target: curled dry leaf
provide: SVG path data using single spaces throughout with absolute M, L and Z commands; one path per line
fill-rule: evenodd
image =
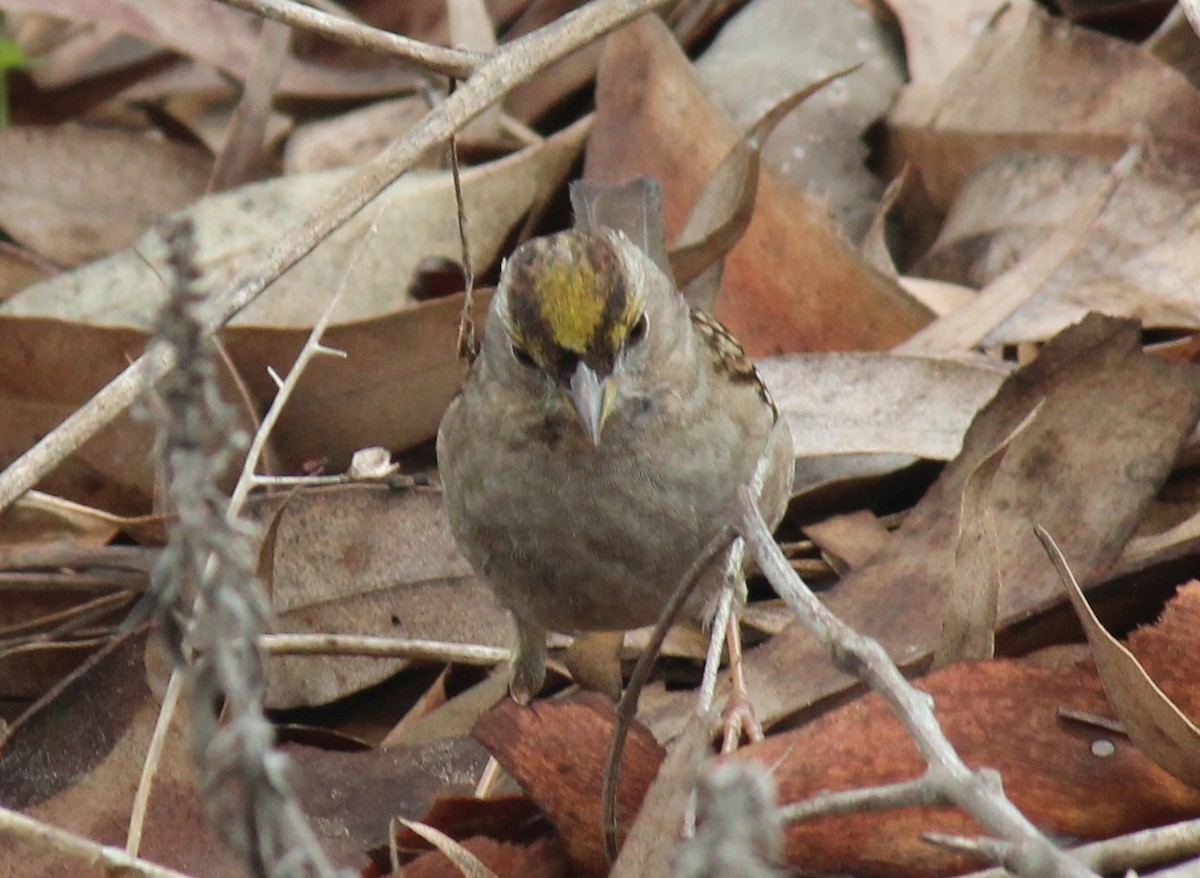
M 212 161 L 199 149 L 130 132 L 66 125 L 55 127 L 16 127 L 0 129 L 0 228 L 39 256 L 66 268 L 125 248 L 162 216 L 185 206 L 202 193 Z
M 1081 226 L 1078 243 L 1038 283 L 1026 284 L 1026 301 L 984 336 L 983 345 L 1008 344 L 1044 339 L 1092 309 L 1118 316 L 1138 316 L 1147 327 L 1200 327 L 1200 312 L 1193 293 L 1200 278 L 1200 263 L 1196 258 L 1196 201 L 1200 194 L 1200 180 L 1180 169 L 1166 167 L 1151 154 L 1118 180 L 1090 223 Z M 1076 223 L 1097 191 L 1105 190 L 1110 173 L 1101 162 L 1079 157 L 1019 155 L 1000 158 L 971 177 L 963 187 L 932 250 L 919 264 L 918 273 L 979 287 L 990 283 L 1062 227 Z
M 454 864 L 465 878 L 498 878 L 480 859 L 451 837 L 432 827 L 415 821 L 397 818 L 398 822 L 434 846 Z
M 993 658 L 995 650 L 994 640 L 1002 573 L 999 563 L 995 515 L 989 505 L 994 482 L 1009 447 L 1037 416 L 1038 405 L 978 465 L 967 477 L 964 484 L 954 552 L 954 574 L 951 580 L 939 642 L 934 654 L 934 667 L 940 667 L 960 660 Z
M 1049 532 L 1038 524 L 1036 532 L 1052 561 L 1089 641 L 1106 695 L 1116 711 L 1128 736 L 1149 758 L 1183 782 L 1200 790 L 1200 729 L 1164 694 L 1130 651 L 1106 631 L 1088 604 L 1072 570 Z
M 716 313 L 753 355 L 802 350 L 879 349 L 895 345 L 928 321 L 930 314 L 892 282 L 865 265 L 836 232 L 822 204 L 766 168 L 760 177 L 756 210 L 745 236 L 728 258 Z M 739 139 L 735 128 L 705 95 L 678 44 L 658 19 L 648 15 L 609 37 L 597 82 L 597 120 L 586 151 L 585 178 L 618 183 L 638 174 L 651 174 L 662 183 L 667 230 L 680 230 L 692 204 L 717 165 Z
M 946 210 L 966 177 L 1000 155 L 1021 151 L 1052 152 L 1114 160 L 1132 144 L 1144 139 L 1154 143 L 1166 163 L 1200 171 L 1200 153 L 1194 133 L 1200 126 L 1200 94 L 1177 72 L 1134 44 L 1054 18 L 1034 3 L 1008 5 L 989 25 L 955 73 L 937 90 L 907 87 L 890 117 L 889 129 L 898 162 L 908 160 L 918 172 L 935 205 Z
M 858 71 L 856 67 L 836 72 L 808 85 L 774 105 L 750 125 L 715 170 L 696 201 L 670 255 L 672 275 L 691 305 L 707 312 L 712 312 L 719 291 L 724 257 L 741 238 L 752 219 L 757 195 L 762 147 L 775 128 L 795 109 L 827 86 Z
M 814 197 L 825 200 L 835 222 L 849 240 L 859 241 L 870 221 L 881 189 L 878 180 L 866 167 L 867 149 L 862 135 L 889 109 L 904 79 L 904 65 L 889 26 L 871 5 L 848 0 L 754 0 L 725 23 L 714 41 L 695 63 L 696 74 L 710 97 L 744 133 L 775 104 L 833 70 L 856 68 L 856 72 L 816 95 L 781 122 L 761 152 L 767 165 Z
M 0 317 L 0 466 L 7 465 L 68 417 L 145 348 L 146 333 L 138 330 L 97 326 L 57 319 Z M 118 515 L 142 515 L 149 509 L 154 483 L 152 459 L 153 429 L 127 412 L 104 427 L 39 484 L 44 491 Z M 223 369 L 220 375 L 224 400 L 239 400 L 238 392 Z
M 366 237 L 333 324 L 389 315 L 406 303 L 405 291 L 420 260 L 432 257 L 458 260 L 460 252 L 453 183 L 450 172 L 417 172 L 404 175 L 288 272 L 234 319 L 230 325 L 282 328 L 311 327 L 342 280 Z M 182 213 L 194 221 L 199 249 L 197 262 L 207 284 L 217 284 L 249 255 L 274 240 L 280 228 L 300 223 L 354 172 L 346 169 L 269 180 L 201 199 Z M 158 230 L 151 230 L 131 249 L 34 287 L 3 304 L 0 315 L 45 316 L 106 325 L 150 326 L 162 295 L 160 275 L 165 271 L 166 247 Z M 587 133 L 587 123 L 577 124 L 554 137 L 507 158 L 466 170 L 462 176 L 463 194 L 473 239 L 472 247 L 480 264 L 492 262 L 512 227 L 559 186 Z M 365 234 L 374 223 L 379 231 L 371 237 Z
M 35 546 L 50 543 L 61 546 L 66 544 L 82 547 L 99 547 L 107 545 L 121 528 L 121 519 L 106 513 L 38 491 L 30 491 L 11 507 L 0 514 L 0 544 L 5 550 L 24 544 Z
M 1046 236 L 1010 269 L 999 276 L 960 308 L 931 323 L 902 344 L 899 349 L 907 351 L 932 351 L 971 348 L 981 343 L 996 327 L 1022 308 L 1080 247 L 1118 189 L 1141 160 L 1142 150 L 1140 144 L 1131 147 L 1112 167 L 1110 171 L 1081 202 L 1069 218 Z

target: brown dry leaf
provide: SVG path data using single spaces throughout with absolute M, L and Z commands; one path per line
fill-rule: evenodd
M 575 874 L 597 878 L 608 874 L 601 833 L 601 774 L 616 714 L 610 701 L 594 693 L 582 693 L 568 699 L 521 706 L 506 698 L 482 716 L 473 733 L 542 809 L 558 831 Z M 632 821 L 665 756 L 646 729 L 635 723 L 630 729 L 619 777 L 617 813 L 619 826 L 623 829 Z
M 880 182 L 866 167 L 867 151 L 862 134 L 888 111 L 904 79 L 904 65 L 888 27 L 870 5 L 847 0 L 754 0 L 723 24 L 714 41 L 695 63 L 696 74 L 710 97 L 744 133 L 773 105 L 833 71 L 857 67 L 853 74 L 825 89 L 781 122 L 761 152 L 767 165 L 814 197 L 825 200 L 837 225 L 851 242 L 860 240 L 870 221 L 880 194 Z
M 1195 255 L 1195 202 L 1200 192 L 1198 181 L 1149 157 L 1116 184 L 1092 223 L 1085 226 L 1071 253 L 1038 284 L 1026 285 L 1025 302 L 983 338 L 985 346 L 1044 339 L 1092 309 L 1120 316 L 1136 316 L 1149 327 L 1196 327 L 1200 320 L 1194 294 L 1200 271 Z M 932 250 L 923 258 L 917 270 L 932 277 L 978 286 L 991 283 L 1061 226 L 1070 223 L 1105 186 L 1107 172 L 1102 163 L 1077 157 L 1020 155 L 1000 158 L 967 180 Z
M 824 556 L 828 557 L 839 574 L 866 563 L 877 553 L 881 551 L 890 539 L 889 532 L 871 510 L 860 510 L 853 513 L 836 516 L 804 527 L 803 532 L 821 551 Z
M 352 256 L 380 207 L 379 227 L 359 256 L 349 288 L 324 341 L 348 353 L 348 360 L 319 359 L 308 371 L 273 436 L 284 464 L 294 468 L 306 461 L 328 459 L 332 468 L 343 469 L 354 450 L 370 444 L 403 449 L 431 437 L 464 372 L 453 347 L 462 300 L 441 300 L 405 308 L 404 291 L 420 261 L 430 255 L 458 259 L 460 247 L 450 174 L 407 174 L 380 199 L 299 263 L 235 320 L 225 339 L 242 376 L 264 405 L 277 391 L 266 367 L 283 372 L 296 356 L 311 325 L 343 280 Z M 11 461 L 69 415 L 143 349 L 145 333 L 163 294 L 158 273 L 166 249 L 154 230 L 131 249 L 36 286 L 0 306 L 0 380 L 0 462 Z M 205 264 L 215 279 L 278 233 L 279 225 L 299 221 L 346 172 L 338 171 L 301 178 L 286 178 L 203 199 L 187 211 L 196 221 Z M 494 258 L 513 225 L 557 186 L 585 135 L 586 122 L 510 158 L 465 171 L 463 181 L 476 258 L 482 262 Z M 150 483 L 149 432 L 123 416 L 44 482 L 45 490 L 121 513 L 141 512 Z
M 584 88 L 593 80 L 603 52 L 604 41 L 593 42 L 547 67 L 536 76 L 517 86 L 506 95 L 503 105 L 507 113 L 531 125 L 572 94 Z M 506 35 L 506 41 L 512 41 L 525 35 L 582 5 L 582 0 L 532 0 Z
M 458 694 L 427 714 L 408 723 L 407 716 L 396 725 L 379 744 L 380 749 L 392 749 L 401 745 L 411 745 L 431 743 L 444 738 L 468 735 L 482 713 L 501 700 L 508 697 L 509 669 L 505 666 L 499 666 L 491 671 L 483 681 Z
M 252 65 L 241 93 L 229 117 L 215 155 L 215 161 L 205 192 L 223 191 L 254 180 L 270 169 L 269 142 L 268 130 L 275 115 L 272 108 L 279 77 L 292 45 L 293 31 L 287 24 L 273 20 L 264 20 L 261 25 Z
M 10 127 L 0 131 L 0 228 L 39 256 L 69 268 L 124 248 L 161 217 L 190 203 L 203 192 L 212 161 L 199 149 L 122 131 L 66 125 L 47 128 Z
M 1002 573 L 999 564 L 995 516 L 989 503 L 993 495 L 993 484 L 1011 444 L 1036 418 L 1040 406 L 1031 411 L 1020 424 L 991 451 L 965 479 L 955 542 L 953 574 L 946 602 L 940 637 L 933 658 L 933 667 L 943 667 L 955 661 L 992 658 L 995 651 L 994 640 Z
M 999 607 L 1000 627 L 1027 619 L 1061 599 L 1061 588 L 1031 529 L 1037 520 L 1063 533 L 1081 571 L 1090 572 L 1115 559 L 1175 461 L 1200 412 L 1200 378 L 1195 367 L 1167 364 L 1142 354 L 1135 324 L 1093 315 L 1048 343 L 1036 360 L 1014 373 L 970 426 L 960 455 L 950 463 L 879 554 L 869 563 L 852 571 L 823 597 L 846 623 L 880 641 L 901 666 L 923 661 L 935 647 L 954 569 L 953 556 L 965 482 L 983 459 L 1039 405 L 1040 412 L 1008 449 L 987 501 L 995 516 L 1001 591 Z M 759 717 L 770 723 L 848 686 L 849 679 L 834 670 L 825 652 L 796 622 L 766 644 L 747 653 L 744 665 Z M 674 726 L 666 712 L 652 721 Z
M 703 763 L 710 753 L 711 735 L 715 718 L 712 713 L 694 713 L 680 736 L 673 741 L 658 773 L 648 790 L 628 836 L 621 844 L 620 853 L 608 878 L 654 878 L 670 873 L 674 845 L 669 843 L 678 837 L 685 821 L 685 816 L 693 803 L 693 794 Z
M 103 512 L 38 491 L 31 491 L 6 510 L 0 513 L 0 546 L 6 549 L 22 545 L 68 544 L 83 547 L 99 547 L 107 545 L 120 530 L 120 519 Z
M 539 838 L 529 845 L 506 844 L 484 837 L 474 837 L 463 841 L 462 847 L 500 876 L 520 876 L 524 878 L 565 878 L 569 874 L 566 861 L 561 849 L 552 838 Z M 429 853 L 404 866 L 404 878 L 462 878 L 463 873 L 440 853 Z
M 371 159 L 394 140 L 399 139 L 428 112 L 428 102 L 420 96 L 408 96 L 390 100 L 378 101 L 334 117 L 298 125 L 288 138 L 284 150 L 284 174 L 289 175 L 318 171 L 332 168 L 357 166 Z
M 496 874 L 490 869 L 474 854 L 458 842 L 436 829 L 418 822 L 397 818 L 398 822 L 431 844 L 448 859 L 465 878 L 497 878 Z
M 1001 363 L 980 357 L 968 358 L 848 353 L 844 354 L 799 354 L 756 361 L 758 368 L 791 429 L 797 458 L 852 454 L 904 454 L 945 461 L 957 455 L 962 446 L 962 438 L 976 412 L 996 393 L 1010 369 Z
M 939 89 L 905 88 L 890 118 L 889 134 L 896 152 L 894 160 L 912 163 L 937 207 L 947 209 L 965 178 L 1000 155 L 1023 151 L 1051 152 L 1094 157 L 1112 162 L 1136 141 L 1149 140 L 1166 163 L 1196 173 L 1200 168 L 1200 155 L 1194 133 L 1200 126 L 1200 97 L 1183 76 L 1137 46 L 1051 17 L 1035 4 L 1012 4 L 994 20 L 956 71 Z
M 484 53 L 494 52 L 497 46 L 495 29 L 484 0 L 446 0 L 449 35 L 449 46 Z M 501 123 L 502 106 L 498 102 L 484 111 L 458 133 L 459 142 L 468 141 L 487 143 L 497 143 L 502 140 Z
M 906 66 L 913 84 L 932 88 L 942 83 L 968 54 L 977 39 L 1000 9 L 1007 5 L 1025 5 L 1029 0 L 960 0 L 950 5 L 937 0 L 885 0 L 898 19 L 904 36 Z
M 26 250 L 8 242 L 0 242 L 0 303 L 28 286 L 53 275 L 53 267 Z
M 955 665 L 927 676 L 918 685 L 935 699 L 939 723 L 967 764 L 998 769 L 1011 801 L 1039 828 L 1058 837 L 1098 839 L 1195 817 L 1200 811 L 1200 795 L 1158 768 L 1127 740 L 1059 719 L 1060 706 L 1102 714 L 1108 711 L 1094 668 L 1048 669 L 1025 661 L 998 660 Z M 778 780 L 781 803 L 799 802 L 823 791 L 839 791 L 918 778 L 925 766 L 909 735 L 880 696 L 873 694 L 857 699 L 805 725 L 740 750 L 734 758 L 751 758 L 767 766 Z M 965 812 L 954 808 L 904 808 L 858 813 L 793 824 L 787 828 L 787 864 L 807 874 L 850 874 L 881 878 L 926 878 L 958 874 L 980 867 L 978 861 L 924 843 L 922 834 L 933 831 L 975 837 L 980 825 Z M 1095 756 L 1091 745 L 1100 737 L 1115 746 L 1110 756 Z M 1198 704 L 1193 686 L 1191 703 Z M 1198 672 L 1194 659 L 1189 672 Z
M 1200 729 L 1164 694 L 1130 651 L 1108 633 L 1092 611 L 1074 575 L 1050 533 L 1038 524 L 1036 531 L 1058 572 L 1073 607 L 1087 636 L 1106 694 L 1116 711 L 1128 736 L 1148 757 L 1175 777 L 1195 788 L 1200 788 Z
M 948 350 L 973 347 L 981 343 L 995 328 L 1021 309 L 1081 246 L 1116 192 L 1140 161 L 1141 145 L 1130 148 L 1077 207 L 1069 218 L 1050 232 L 1009 270 L 1000 275 L 962 307 L 929 324 L 896 349 L 910 352 Z
M 353 752 L 326 751 L 311 747 L 289 745 L 281 748 L 293 762 L 294 788 L 303 810 L 320 835 L 323 848 L 339 864 L 361 870 L 368 864 L 365 852 L 387 836 L 390 818 L 397 815 L 417 819 L 445 795 L 469 795 L 488 758 L 485 750 L 468 736 L 443 739 L 429 746 L 405 747 L 388 752 L 373 750 Z M 172 827 L 159 830 L 165 837 Z
M 312 362 L 303 376 L 299 392 L 289 400 L 271 436 L 281 465 L 297 472 L 309 461 L 323 461 L 328 469 L 342 471 L 358 448 L 375 445 L 404 450 L 434 437 L 443 412 L 461 384 L 466 368 L 457 356 L 455 345 L 463 298 L 460 294 L 412 306 L 372 319 L 334 325 L 322 336 L 325 344 L 348 353 L 347 359 L 323 357 Z M 268 369 L 282 370 L 294 361 L 308 331 L 235 326 L 225 332 L 226 343 L 255 397 L 268 400 L 277 391 Z M 490 299 L 490 290 L 477 290 L 474 297 L 476 319 L 480 326 Z
M 865 265 L 837 234 L 822 205 L 766 168 L 759 181 L 757 209 L 744 238 L 729 256 L 716 314 L 755 356 L 798 350 L 877 349 L 893 346 L 927 322 L 930 315 L 893 283 Z M 737 131 L 705 95 L 678 44 L 658 19 L 648 16 L 609 36 L 597 84 L 597 116 L 585 163 L 585 178 L 616 183 L 640 174 L 649 174 L 662 182 L 667 229 L 677 231 L 712 172 L 737 141 Z
M 408 302 L 405 292 L 420 261 L 434 256 L 457 261 L 461 251 L 452 177 L 448 171 L 407 173 L 282 277 L 232 321 L 232 325 L 307 329 L 316 321 L 345 277 L 353 255 L 357 260 L 334 320 L 334 325 L 391 314 Z M 281 228 L 300 223 L 354 172 L 347 169 L 270 180 L 201 199 L 181 214 L 195 222 L 203 284 L 217 284 L 250 254 L 276 239 Z M 151 230 L 131 249 L 31 288 L 0 306 L 0 314 L 59 318 L 106 325 L 150 326 L 161 301 L 166 248 L 159 232 Z M 588 131 L 585 121 L 513 156 L 466 170 L 462 175 L 463 193 L 472 236 L 472 249 L 480 266 L 492 262 L 512 227 L 559 186 Z M 366 233 L 377 222 L 377 235 Z
M 146 640 L 144 632 L 115 642 L 112 648 L 99 654 L 86 671 L 16 724 L 0 749 L 0 803 L 105 844 L 124 846 L 130 810 L 159 706 L 150 688 L 142 658 Z M 469 794 L 488 756 L 478 743 L 466 737 L 389 752 L 326 752 L 309 747 L 284 747 L 293 764 L 290 776 L 301 805 L 325 849 L 338 865 L 361 871 L 367 864 L 364 850 L 385 836 L 391 814 L 419 818 L 440 796 Z M 181 707 L 169 731 L 150 800 L 141 849 L 143 856 L 155 862 L 205 878 L 238 878 L 245 874 L 243 865 L 210 830 L 188 755 L 186 709 Z M 0 875 L 27 878 L 62 875 L 61 856 L 50 849 L 8 838 L 0 862 Z
M 448 525 L 440 492 L 429 490 L 398 491 L 375 485 L 300 490 L 290 495 L 271 525 L 270 542 L 263 547 L 271 568 L 265 573 L 280 631 L 392 636 L 506 646 L 509 632 L 507 616 L 495 602 L 490 589 L 473 575 L 470 566 L 459 554 Z M 276 656 L 268 663 L 268 705 L 278 708 L 325 703 L 379 682 L 405 666 L 406 661 L 356 657 Z
M 101 843 L 124 847 L 132 802 L 159 707 L 150 689 L 142 659 L 147 635 L 143 632 L 122 637 L 94 656 L 85 668 L 62 688 L 12 725 L 0 751 L 0 802 L 27 815 Z M 191 776 L 183 736 L 182 715 L 178 715 L 159 770 L 142 850 L 149 859 L 189 869 L 199 869 L 212 878 L 235 878 L 243 874 L 241 865 L 209 830 Z M 8 837 L 0 863 L 0 874 L 8 878 L 48 878 L 63 875 L 62 855 L 42 845 Z
M 709 312 L 713 310 L 720 288 L 724 257 L 742 237 L 753 215 L 759 181 L 762 147 L 773 131 L 790 113 L 828 85 L 855 73 L 857 68 L 849 68 L 824 77 L 785 97 L 752 122 L 718 166 L 697 199 L 670 255 L 671 274 L 691 306 Z
M 130 330 L 102 329 L 54 320 L 0 319 L 0 467 L 10 463 L 76 410 L 145 348 L 145 333 Z M 138 514 L 148 510 L 153 490 L 152 429 L 126 414 L 105 427 L 39 484 L 44 491 L 117 514 Z
M 95 27 L 109 33 L 115 30 L 208 64 L 243 81 L 248 77 L 257 44 L 259 18 L 212 0 L 157 0 L 149 5 L 135 0 L 5 0 L 4 5 L 8 11 L 36 13 L 66 19 L 75 23 Z M 361 97 L 414 89 L 428 84 L 426 79 L 399 65 L 376 65 L 371 69 L 339 69 L 291 57 L 284 66 L 280 82 L 281 94 L 311 97 Z M 62 65 L 44 65 L 42 84 L 46 87 L 76 79 L 83 73 L 74 63 L 63 69 Z M 72 62 L 79 53 L 71 53 Z

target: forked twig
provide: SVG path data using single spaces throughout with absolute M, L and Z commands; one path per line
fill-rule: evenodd
M 1056 847 L 1005 797 L 999 773 L 985 769 L 974 771 L 964 763 L 943 732 L 934 714 L 932 697 L 910 685 L 879 642 L 855 632 L 830 611 L 805 585 L 776 545 L 747 487 L 739 490 L 740 510 L 738 528 L 765 576 L 797 617 L 829 651 L 838 668 L 867 682 L 886 701 L 905 726 L 928 767 L 920 782 L 825 796 L 827 806 L 842 809 L 852 801 L 856 806 L 909 804 L 954 803 L 971 814 L 1000 839 L 1005 855 L 1005 865 L 1022 875 L 1095 878 L 1095 873 L 1074 857 Z M 802 803 L 796 810 L 805 815 L 812 813 Z

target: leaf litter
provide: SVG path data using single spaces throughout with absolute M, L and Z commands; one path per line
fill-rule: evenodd
M 946 731 L 969 763 L 997 768 L 1015 805 L 1055 836 L 1096 840 L 1200 816 L 1190 757 L 1160 734 L 1196 718 L 1195 587 L 1179 580 L 1198 548 L 1165 528 L 1195 515 L 1192 437 L 1199 412 L 1192 236 L 1198 103 L 1178 13 L 1147 40 L 1146 22 L 1063 3 L 1064 16 L 1033 4 L 889 2 L 893 19 L 849 1 L 802 14 L 772 0 L 752 0 L 739 8 L 641 19 L 519 86 L 463 134 L 465 208 L 476 273 L 486 284 L 516 240 L 566 225 L 564 184 L 582 154 L 584 178 L 605 184 L 648 173 L 660 184 L 664 239 L 678 245 L 746 223 L 704 255 L 725 261 L 714 308 L 753 353 L 797 439 L 797 497 L 782 534 L 842 618 L 879 640 L 933 698 Z M 159 218 L 181 212 L 199 225 L 207 287 L 220 286 L 379 148 L 407 133 L 445 94 L 412 68 L 296 32 L 262 138 L 262 180 L 200 198 L 211 155 L 222 151 L 240 85 L 255 86 L 256 19 L 216 3 L 164 4 L 137 20 L 125 2 L 2 0 L 8 27 L 35 65 L 18 77 L 0 176 L 0 462 L 11 463 L 141 353 L 164 286 Z M 436 826 L 498 875 L 665 874 L 682 805 L 708 751 L 694 711 L 694 648 L 678 647 L 647 690 L 620 783 L 622 826 L 640 824 L 614 872 L 599 847 L 599 770 L 613 719 L 596 693 L 519 708 L 504 699 L 504 670 L 432 669 L 399 657 L 274 656 L 268 700 L 280 721 L 352 729 L 373 748 L 346 753 L 289 743 L 303 801 L 338 863 L 374 875 L 391 870 L 392 816 Z M 48 494 L 1 519 L 0 678 L 0 803 L 120 847 L 164 680 L 143 634 L 120 629 L 161 539 L 148 431 L 122 417 L 42 482 Z M 250 425 L 347 271 L 348 254 L 369 240 L 324 340 L 350 357 L 313 362 L 271 437 L 270 470 L 286 475 L 339 472 L 360 448 L 380 445 L 398 456 L 404 472 L 433 473 L 426 444 L 463 373 L 453 350 L 462 294 L 424 300 L 410 292 L 420 267 L 443 263 L 453 284 L 461 257 L 452 182 L 437 151 L 235 318 L 221 336 L 229 358 L 223 382 Z M 436 493 L 422 478 L 393 485 L 288 486 L 255 503 L 269 534 L 262 555 L 278 632 L 386 636 L 506 645 L 507 620 L 453 546 Z M 785 801 L 918 776 L 923 762 L 877 695 L 862 696 L 755 582 L 748 617 L 762 621 L 744 668 L 767 739 L 732 756 L 765 764 Z M 924 844 L 923 833 L 977 834 L 968 816 L 948 808 L 913 808 L 800 823 L 786 829 L 786 864 L 810 871 L 896 876 L 957 874 L 980 863 Z M 206 825 L 178 733 L 172 733 L 152 791 L 141 856 L 200 876 L 239 874 Z M 354 8 L 365 20 L 425 40 L 492 52 L 578 4 L 416 2 L 399 9 Z M 1087 622 L 1097 661 L 1038 662 L 1035 652 L 1078 642 L 1055 571 L 1036 545 L 1034 523 L 1055 534 L 1107 629 L 1127 635 L 1128 654 Z M 759 157 L 751 125 L 767 106 L 859 61 L 866 64 L 785 117 Z M 470 794 L 490 752 L 509 775 L 486 821 L 449 806 Z M 0 854 L 0 873 L 50 874 L 60 865 L 47 850 L 19 841 Z M 396 850 L 410 874 L 449 874 L 444 856 L 425 847 Z M 717 167 L 752 137 L 751 159 L 723 183 Z M 891 202 L 877 204 L 884 182 L 906 163 L 911 170 Z M 1129 736 L 1064 717 L 1118 718 Z M 791 163 L 829 152 L 836 172 Z M 47 635 L 32 651 L 11 638 Z M 862 253 L 852 243 L 876 219 Z M 145 551 L 134 570 L 122 551 Z M 626 660 L 645 637 L 626 637 Z

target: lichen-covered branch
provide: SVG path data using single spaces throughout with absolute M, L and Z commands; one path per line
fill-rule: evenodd
M 219 397 L 212 343 L 195 313 L 204 298 L 195 290 L 194 241 L 190 222 L 181 220 L 167 230 L 172 291 L 156 325 L 155 344 L 169 346 L 177 366 L 160 383 L 153 411 L 158 433 L 157 449 L 164 468 L 167 500 L 173 514 L 167 546 L 152 578 L 161 634 L 178 667 L 183 669 L 190 711 L 192 756 L 210 816 L 223 839 L 243 857 L 251 876 L 336 876 L 290 792 L 287 759 L 274 749 L 274 731 L 263 712 L 264 658 L 258 639 L 270 610 L 255 574 L 257 536 L 248 522 L 226 519 L 227 500 L 218 485 L 246 440 L 236 429 L 233 409 Z

